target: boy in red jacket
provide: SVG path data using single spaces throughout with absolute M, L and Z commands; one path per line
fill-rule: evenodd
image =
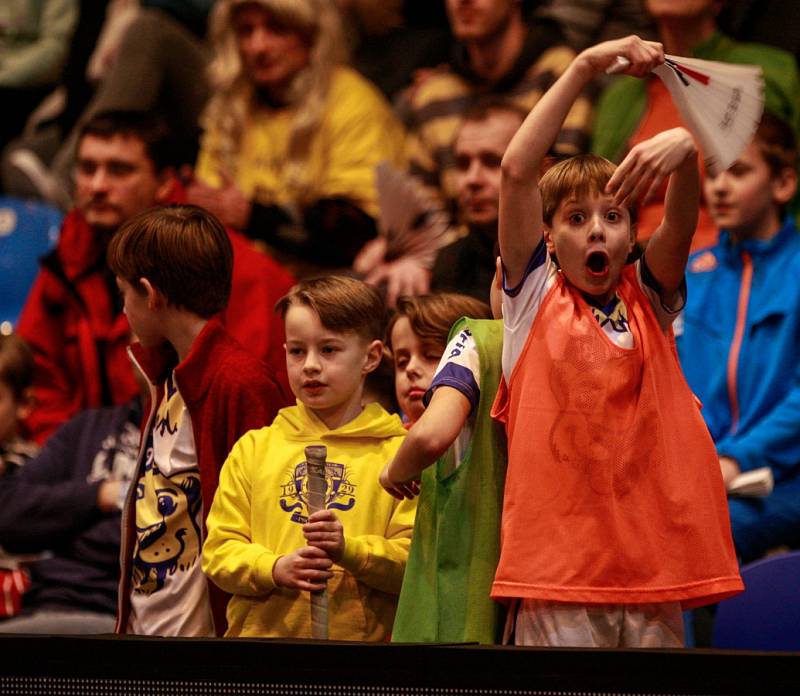
M 274 375 L 230 336 L 214 317 L 224 309 L 231 291 L 232 249 L 226 230 L 212 214 L 193 206 L 177 206 L 141 213 L 124 224 L 108 245 L 108 264 L 117 281 L 128 320 L 139 341 L 129 349 L 135 364 L 151 384 L 151 405 L 139 456 L 138 468 L 123 510 L 121 561 L 122 565 L 117 631 L 140 634 L 174 636 L 208 636 L 224 633 L 226 597 L 208 584 L 200 565 L 200 551 L 205 534 L 205 518 L 217 486 L 219 472 L 231 446 L 248 430 L 268 425 L 287 400 Z

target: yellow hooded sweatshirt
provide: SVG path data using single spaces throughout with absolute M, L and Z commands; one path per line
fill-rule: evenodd
M 345 552 L 328 583 L 329 638 L 336 640 L 380 641 L 389 638 L 409 549 L 417 501 L 397 501 L 382 489 L 378 482 L 379 473 L 396 452 L 406 432 L 399 418 L 373 403 L 366 406 L 357 418 L 332 431 L 298 400 L 297 405 L 282 409 L 271 426 L 246 433 L 235 445 L 225 463 L 207 522 L 208 532 L 203 551 L 203 570 L 221 589 L 233 595 L 227 607 L 228 636 L 311 637 L 310 593 L 276 586 L 271 572 L 277 559 L 306 545 L 301 529 L 307 518 L 305 447 L 311 444 L 327 445 L 327 481 L 326 508 L 335 512 L 344 527 Z

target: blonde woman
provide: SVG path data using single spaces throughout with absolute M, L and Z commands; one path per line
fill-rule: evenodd
M 363 243 L 375 235 L 377 210 L 374 176 L 375 165 L 383 159 L 402 166 L 403 132 L 385 100 L 373 85 L 343 64 L 343 40 L 336 6 L 329 0 L 220 0 L 212 13 L 209 27 L 216 55 L 209 68 L 213 94 L 203 118 L 205 133 L 193 183 L 189 187 L 189 200 L 210 209 L 226 223 L 267 244 L 300 275 L 312 269 L 349 266 Z

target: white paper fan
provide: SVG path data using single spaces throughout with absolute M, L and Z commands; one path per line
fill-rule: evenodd
M 380 214 L 378 225 L 380 234 L 384 236 L 387 241 L 386 260 L 392 260 L 401 256 L 412 255 L 418 258 L 427 265 L 432 266 L 437 250 L 455 240 L 457 234 L 450 224 L 448 215 L 432 203 L 412 176 L 394 168 L 386 162 L 382 162 L 376 166 L 376 186 Z
M 665 62 L 653 71 L 664 82 L 685 122 L 700 144 L 705 160 L 706 169 L 713 176 L 728 169 L 752 140 L 761 118 L 764 105 L 764 81 L 760 66 L 732 64 L 667 55 Z

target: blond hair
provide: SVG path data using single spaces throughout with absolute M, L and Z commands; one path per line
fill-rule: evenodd
M 280 23 L 298 32 L 309 45 L 309 64 L 295 76 L 288 90 L 288 106 L 295 109 L 290 135 L 288 155 L 285 167 L 289 187 L 295 198 L 302 199 L 301 182 L 311 136 L 321 121 L 333 71 L 336 65 L 345 62 L 344 42 L 339 15 L 332 0 L 219 0 L 212 11 L 209 21 L 209 32 L 215 55 L 207 70 L 213 93 L 200 122 L 204 129 L 218 135 L 212 156 L 230 176 L 236 177 L 237 164 L 246 122 L 256 103 L 255 88 L 242 63 L 233 24 L 233 15 L 239 7 L 255 4 L 270 13 Z
M 542 201 L 542 215 L 544 223 L 550 228 L 556 211 L 563 200 L 572 196 L 580 198 L 590 194 L 602 194 L 616 167 L 613 163 L 602 157 L 592 154 L 586 154 L 568 158 L 555 164 L 542 176 L 539 185 Z M 636 222 L 636 207 L 628 207 L 632 227 Z

